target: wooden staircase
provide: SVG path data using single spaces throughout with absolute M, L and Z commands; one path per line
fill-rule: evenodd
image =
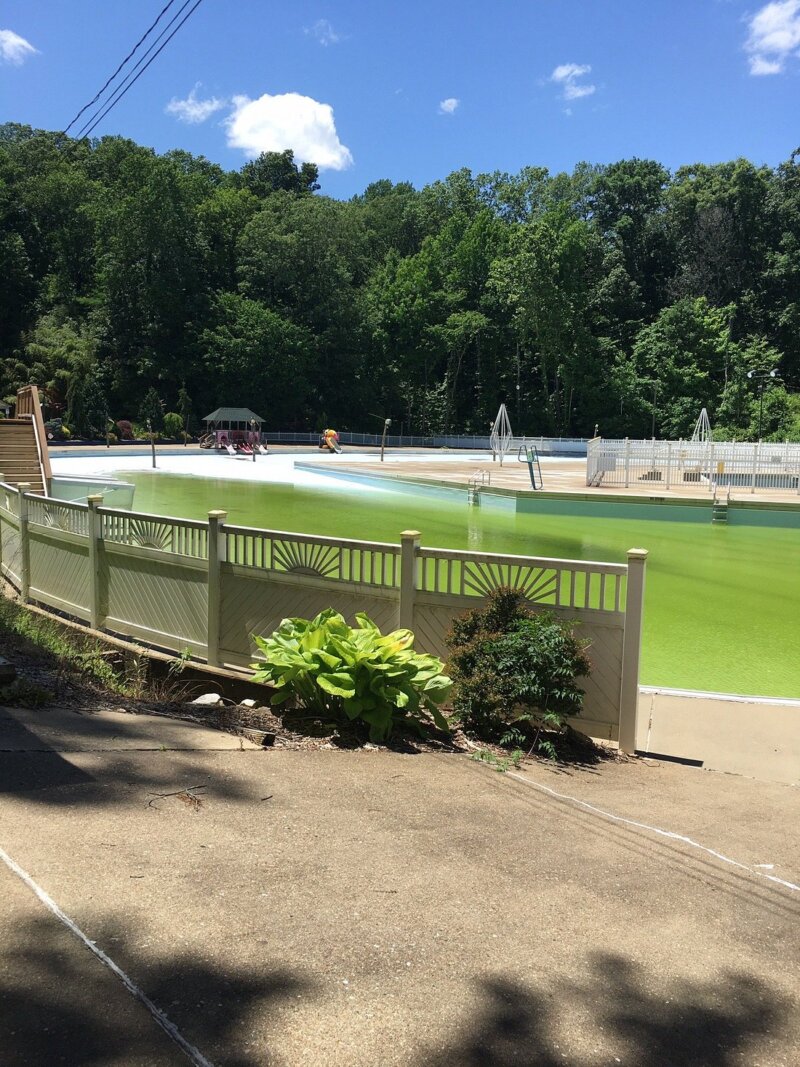
M 45 485 L 32 418 L 22 417 L 20 418 L 0 419 L 0 472 L 5 482 L 14 485 L 21 483 L 29 483 L 31 492 L 45 494 Z

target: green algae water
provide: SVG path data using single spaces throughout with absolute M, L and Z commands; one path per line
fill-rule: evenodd
M 134 510 L 188 518 L 205 518 L 212 508 L 226 509 L 230 523 L 273 529 L 397 543 L 402 529 L 418 529 L 426 546 L 624 563 L 629 547 L 648 548 L 641 683 L 649 685 L 800 699 L 800 533 L 797 529 L 634 518 L 583 517 L 527 513 L 468 506 L 465 492 L 439 493 L 407 486 L 399 492 L 376 491 L 343 482 L 328 489 L 277 484 L 219 480 L 178 475 L 121 473 L 120 477 L 136 483 Z

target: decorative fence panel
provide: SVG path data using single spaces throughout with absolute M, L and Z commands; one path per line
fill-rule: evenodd
M 520 590 L 535 609 L 549 610 L 559 617 L 578 623 L 579 636 L 586 641 L 593 672 L 581 682 L 585 693 L 584 714 L 572 725 L 610 739 L 618 739 L 620 712 L 620 682 L 622 678 L 627 566 L 555 559 L 469 553 L 421 548 L 418 553 L 417 582 L 412 626 L 420 649 L 443 657 L 447 655 L 445 636 L 455 617 L 479 603 L 494 589 L 505 586 Z
M 490 591 L 505 585 L 521 590 L 533 607 L 576 621 L 588 642 L 593 671 L 585 683 L 584 714 L 574 725 L 597 735 L 618 739 L 625 751 L 634 751 L 646 552 L 631 549 L 626 565 L 422 548 L 417 533 L 405 532 L 399 544 L 350 540 L 226 525 L 224 512 L 211 512 L 207 523 L 102 508 L 96 496 L 85 505 L 42 498 L 0 483 L 0 544 L 3 573 L 19 590 L 22 601 L 39 601 L 102 628 L 152 645 L 205 658 L 211 664 L 247 667 L 256 657 L 252 634 L 270 634 L 286 616 L 310 617 L 331 606 L 350 619 L 360 610 L 368 613 L 384 631 L 403 625 L 414 629 L 419 649 L 446 657 L 445 635 L 456 615 L 483 602 Z

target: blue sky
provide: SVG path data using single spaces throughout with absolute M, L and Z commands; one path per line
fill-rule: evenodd
M 235 169 L 261 149 L 291 147 L 326 164 L 320 175 L 324 192 L 344 198 L 377 179 L 409 180 L 419 187 L 465 165 L 476 172 L 539 166 L 568 171 L 581 159 L 602 164 L 630 156 L 654 158 L 670 166 L 743 157 L 773 165 L 787 158 L 800 141 L 800 0 L 540 0 L 359 2 L 277 4 L 254 0 L 206 0 L 94 134 L 121 134 L 161 151 L 181 147 Z M 167 1 L 16 0 L 0 3 L 0 118 L 58 130 L 92 97 Z

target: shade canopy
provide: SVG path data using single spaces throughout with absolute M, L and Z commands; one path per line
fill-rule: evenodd
M 230 428 L 242 426 L 249 426 L 253 422 L 261 426 L 265 420 L 248 408 L 220 407 L 203 419 L 204 423 L 224 424 L 224 428 Z

